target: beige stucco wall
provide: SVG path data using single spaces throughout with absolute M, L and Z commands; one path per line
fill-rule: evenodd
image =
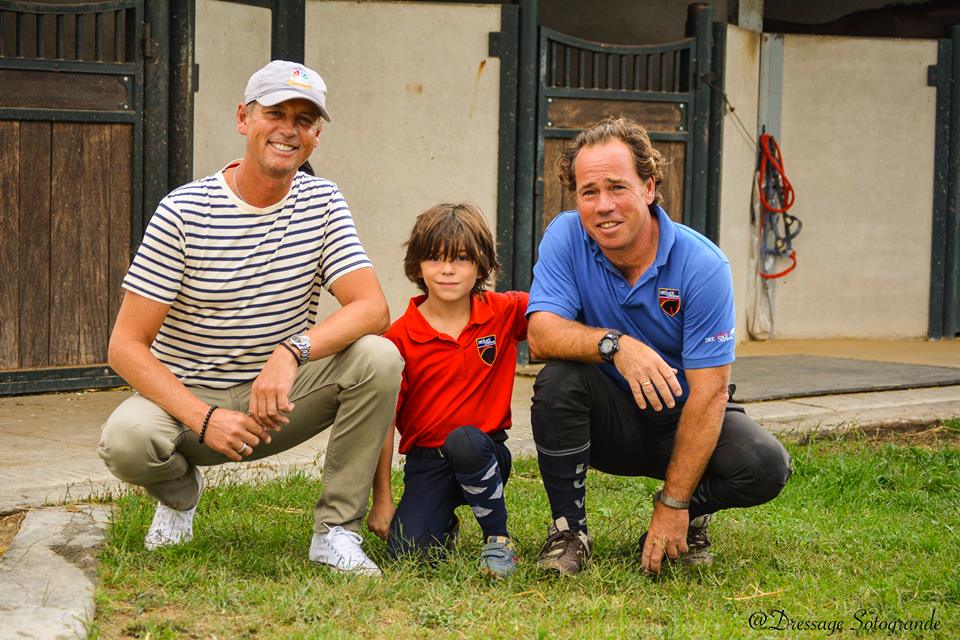
M 417 214 L 438 201 L 467 200 L 480 206 L 495 231 L 498 157 L 500 59 L 488 57 L 488 32 L 500 30 L 500 7 L 496 5 L 327 1 L 313 0 L 306 3 L 305 63 L 321 73 L 328 86 L 328 106 L 333 121 L 326 126 L 311 162 L 317 173 L 338 183 L 350 206 L 364 244 L 382 282 L 394 317 L 405 309 L 407 298 L 417 290 L 402 275 L 403 244 Z M 197 58 L 201 66 L 201 88 L 195 107 L 195 174 L 199 176 L 218 170 L 227 160 L 242 155 L 243 140 L 233 128 L 235 105 L 250 74 L 269 60 L 270 13 L 215 0 L 198 0 Z M 241 57 L 234 55 L 242 46 L 246 49 Z M 329 298 L 324 308 L 333 308 Z
M 719 244 L 730 261 L 733 279 L 736 304 L 736 330 L 738 343 L 748 339 L 746 327 L 746 311 L 752 278 L 749 260 L 751 240 L 750 213 L 752 186 L 755 165 L 754 130 L 757 121 L 760 47 L 760 34 L 728 24 L 726 38 L 726 58 L 724 76 L 726 94 L 735 111 L 726 113 L 723 126 L 723 142 Z
M 929 293 L 935 103 L 935 88 L 927 86 L 927 66 L 936 62 L 936 44 L 932 41 L 845 38 L 787 35 L 784 44 L 782 143 L 786 172 L 798 193 L 792 212 L 804 221 L 803 232 L 795 242 L 800 262 L 794 273 L 778 282 L 776 296 L 775 338 L 883 337 L 918 337 L 926 335 Z
M 245 139 L 235 131 L 236 107 L 243 99 L 243 91 L 250 75 L 270 60 L 271 13 L 268 9 L 247 6 L 219 0 L 196 0 L 196 61 L 200 69 L 199 90 L 195 96 L 194 121 L 194 178 L 215 173 L 228 162 L 243 155 Z

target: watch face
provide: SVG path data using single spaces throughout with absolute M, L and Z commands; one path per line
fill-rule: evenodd
M 605 355 L 609 355 L 613 351 L 614 343 L 612 339 L 608 337 L 604 337 L 600 343 L 600 352 Z

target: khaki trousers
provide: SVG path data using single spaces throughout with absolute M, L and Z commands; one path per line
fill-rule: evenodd
M 323 471 L 323 491 L 315 507 L 315 532 L 324 533 L 335 524 L 356 532 L 366 511 L 373 477 L 388 426 L 392 425 L 404 362 L 392 342 L 378 336 L 365 336 L 338 354 L 308 363 L 300 368 L 289 397 L 296 407 L 280 432 L 271 432 L 271 444 L 261 442 L 244 461 L 255 461 L 292 448 L 331 427 Z M 189 509 L 197 503 L 200 494 L 192 468 L 230 463 L 230 459 L 198 442 L 198 435 L 151 401 L 136 393 L 121 404 L 103 426 L 98 452 L 111 472 L 122 480 L 140 486 L 159 501 L 177 510 Z M 252 381 L 226 389 L 190 388 L 193 393 L 205 402 L 246 414 Z

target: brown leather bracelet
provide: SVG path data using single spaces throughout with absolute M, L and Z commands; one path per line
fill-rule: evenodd
M 295 361 L 299 368 L 300 364 L 300 356 L 298 352 L 290 345 L 285 342 L 281 342 L 280 345 L 287 349 L 295 359 Z

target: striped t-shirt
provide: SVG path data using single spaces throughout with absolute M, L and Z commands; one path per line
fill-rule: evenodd
M 244 203 L 229 189 L 221 172 L 178 188 L 161 201 L 146 230 L 145 235 L 122 285 L 125 289 L 171 306 L 151 347 L 152 353 L 186 385 L 223 389 L 255 378 L 278 343 L 315 325 L 321 289 L 328 288 L 338 278 L 356 269 L 372 266 L 358 238 L 352 216 L 338 187 L 332 182 L 297 172 L 290 190 L 280 202 L 264 210 Z

